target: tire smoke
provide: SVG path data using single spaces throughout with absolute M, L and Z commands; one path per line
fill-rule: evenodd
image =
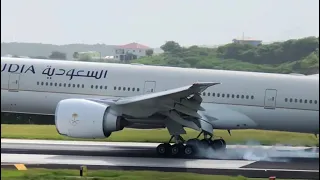
M 281 162 L 289 162 L 293 158 L 319 158 L 319 148 L 297 147 L 285 146 L 281 145 L 269 146 L 263 146 L 259 143 L 255 142 L 249 142 L 244 145 L 229 145 L 225 151 L 216 151 L 211 148 L 207 147 L 199 147 L 197 154 L 198 157 L 203 158 L 213 159 L 236 160 L 245 160 L 258 161 Z

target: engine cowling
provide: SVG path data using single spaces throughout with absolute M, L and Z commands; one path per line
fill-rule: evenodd
M 59 134 L 71 137 L 78 138 L 100 138 L 109 137 L 112 132 L 122 130 L 126 124 L 125 120 L 120 116 L 117 115 L 116 111 L 113 111 L 111 107 L 107 105 L 83 99 L 66 99 L 60 101 L 56 107 L 55 116 L 55 122 L 56 128 Z

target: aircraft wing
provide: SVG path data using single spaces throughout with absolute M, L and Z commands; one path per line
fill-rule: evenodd
M 202 115 L 198 114 L 199 109 L 201 111 L 205 110 L 200 105 L 202 101 L 201 93 L 209 87 L 220 84 L 215 82 L 198 82 L 191 85 L 173 89 L 159 92 L 136 96 L 122 98 L 115 100 L 91 99 L 92 100 L 98 102 L 116 106 L 125 106 L 130 109 L 133 109 L 137 107 L 142 108 L 146 112 L 152 109 L 155 112 L 160 113 L 164 115 L 182 125 L 195 129 L 199 129 L 199 127 L 191 121 L 188 120 L 184 117 L 190 117 L 187 119 L 200 119 Z
M 164 91 L 153 93 L 137 96 L 122 98 L 116 101 L 114 105 L 126 105 L 134 103 L 141 103 L 145 101 L 170 98 L 175 99 L 181 99 L 186 98 L 191 95 L 201 94 L 204 90 L 211 86 L 216 85 L 221 83 L 206 82 L 202 82 L 200 83 L 195 83 L 191 85 L 165 91 Z

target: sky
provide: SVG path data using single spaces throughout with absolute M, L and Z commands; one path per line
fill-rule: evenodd
M 173 40 L 184 46 L 197 45 L 217 45 L 229 43 L 235 38 L 247 37 L 251 37 L 266 42 L 282 41 L 294 38 L 300 38 L 308 36 L 319 36 L 319 0 L 89 0 L 1 0 L 1 42 L 29 42 L 36 43 L 65 44 L 77 43 L 94 44 L 101 43 L 109 45 L 120 45 L 135 42 L 152 47 L 159 47 L 167 41 Z

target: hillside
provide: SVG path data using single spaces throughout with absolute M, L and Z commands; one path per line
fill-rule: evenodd
M 180 46 L 177 42 L 169 41 L 160 48 L 163 53 L 131 61 L 133 63 L 140 63 L 152 65 L 165 66 L 188 67 L 197 68 L 216 69 L 263 72 L 284 73 L 291 73 L 312 74 L 319 73 L 319 38 L 315 37 L 307 37 L 300 39 L 293 39 L 283 42 L 278 42 L 266 45 L 261 45 L 256 47 L 248 45 L 236 44 L 228 44 L 214 48 L 199 46 L 184 47 Z M 88 51 L 100 51 L 102 56 L 113 54 L 115 46 L 111 45 L 98 44 L 94 45 L 77 44 L 63 45 L 57 45 L 33 43 L 1 43 L 1 56 L 9 54 L 13 55 L 34 57 L 38 56 L 49 57 L 52 52 L 55 51 L 65 54 L 67 59 L 72 59 L 73 52 Z M 159 53 L 159 49 L 157 49 L 155 53 Z
M 266 45 L 262 45 L 255 47 L 250 45 L 236 44 L 227 44 L 223 46 L 219 46 L 218 48 L 206 48 L 195 46 L 186 48 L 182 47 L 177 43 L 173 41 L 169 41 L 161 47 L 164 51 L 164 53 L 159 55 L 142 58 L 134 61 L 134 63 L 138 63 L 165 66 L 190 67 L 196 68 L 217 69 L 264 72 L 281 73 L 290 73 L 313 74 L 319 72 L 319 38 L 313 37 L 308 37 L 306 38 L 298 39 L 294 40 L 294 39 L 283 42 L 278 42 Z
M 43 56 L 48 57 L 51 53 L 52 51 L 56 51 L 64 53 L 67 55 L 67 59 L 72 59 L 72 56 L 74 52 L 91 51 L 96 51 L 101 52 L 101 55 L 104 56 L 112 54 L 113 51 L 115 46 L 111 45 L 98 44 L 94 45 L 79 44 L 57 45 L 48 44 L 34 43 L 1 43 L 1 56 L 7 55 L 8 54 L 20 56 L 30 56 L 28 57 Z
M 95 51 L 100 52 L 102 56 L 106 56 L 111 55 L 114 53 L 116 45 L 95 44 L 93 45 L 83 44 L 79 44 L 57 45 L 48 44 L 34 43 L 1 43 L 1 56 L 8 55 L 8 54 L 18 56 L 41 57 L 48 57 L 53 51 L 57 51 L 66 54 L 67 59 L 72 59 L 73 54 L 74 52 Z M 157 53 L 164 52 L 160 49 L 155 47 L 154 52 Z

